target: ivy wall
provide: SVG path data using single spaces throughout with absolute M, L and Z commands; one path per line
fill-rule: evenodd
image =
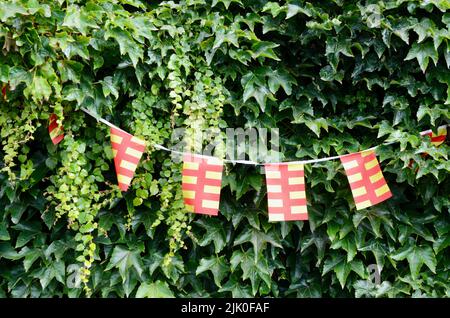
M 0 297 L 162 297 L 166 296 L 187 297 L 371 297 L 450 296 L 450 172 L 448 142 L 436 148 L 418 132 L 450 122 L 450 4 L 448 0 L 334 1 L 198 0 L 174 1 L 103 0 L 3 0 L 0 6 L 0 116 Z M 170 146 L 173 129 L 185 128 L 188 139 L 195 131 L 210 129 L 222 135 L 226 128 L 279 128 L 281 160 L 312 159 L 358 151 L 389 141 L 396 142 L 377 151 L 383 172 L 394 196 L 384 203 L 356 212 L 344 170 L 338 160 L 306 165 L 306 175 L 309 221 L 268 223 L 265 178 L 256 167 L 227 164 L 224 174 L 219 217 L 198 216 L 184 210 L 181 188 L 181 164 L 173 161 L 170 154 L 148 146 L 128 192 L 122 194 L 117 187 L 108 127 L 88 116 L 79 109 L 83 106 L 148 142 Z M 48 117 L 55 112 L 64 125 L 65 139 L 54 147 L 48 135 Z M 370 276 L 375 264 L 382 270 L 379 285 Z

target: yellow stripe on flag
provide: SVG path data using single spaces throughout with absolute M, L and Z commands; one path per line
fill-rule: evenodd
M 442 127 L 438 127 L 438 131 L 436 132 L 439 134 L 435 135 L 434 133 L 432 133 L 432 137 L 436 137 L 444 135 L 447 135 L 447 127 L 445 126 L 440 126 Z
M 365 164 L 365 169 L 368 170 L 369 170 L 374 167 L 378 165 L 377 159 L 375 157 L 374 159 L 366 163 Z
M 194 212 L 194 207 L 193 205 L 185 204 L 185 207 L 188 212 Z
M 279 221 L 283 221 L 285 220 L 284 215 L 285 214 L 279 213 L 269 213 L 269 222 Z
M 119 184 L 120 183 L 122 183 L 128 185 L 131 183 L 132 178 L 119 174 L 117 176 Z
M 122 160 L 120 164 L 120 167 L 124 168 L 133 172 L 136 170 L 137 166 L 137 165 L 131 162 L 124 160 Z
M 207 164 L 210 165 L 217 165 L 221 166 L 223 165 L 223 161 L 221 159 L 214 157 L 209 157 L 207 160 Z
M 202 200 L 202 206 L 203 208 L 218 209 L 219 207 L 219 201 L 206 200 Z
M 304 165 L 302 164 L 288 164 L 288 166 L 287 170 L 290 171 L 303 171 L 304 169 Z
M 183 175 L 182 178 L 182 182 L 188 184 L 196 184 L 197 182 L 197 177 L 195 176 L 189 176 Z
M 59 127 L 58 127 L 54 129 L 50 132 L 50 138 L 53 139 L 57 137 L 62 134 L 63 130 Z
M 283 200 L 279 199 L 268 199 L 268 207 L 283 207 Z
M 304 184 L 304 178 L 302 177 L 289 177 L 288 180 L 288 184 L 291 185 L 297 185 Z
M 195 191 L 189 190 L 184 190 L 182 191 L 183 193 L 183 197 L 187 199 L 195 199 Z
M 183 165 L 183 169 L 192 170 L 198 170 L 199 168 L 199 163 L 197 162 L 184 162 Z
M 377 197 L 378 197 L 390 191 L 388 186 L 389 185 L 385 184 L 384 185 L 375 190 L 375 193 Z
M 344 162 L 343 165 L 345 169 L 346 170 L 354 168 L 358 166 L 358 162 L 356 160 L 352 160 L 348 162 Z
M 357 188 L 353 190 L 352 191 L 353 195 L 355 198 L 359 196 L 367 194 L 367 191 L 365 187 L 363 186 L 358 188 Z
M 289 198 L 292 199 L 305 199 L 306 197 L 305 191 L 293 191 L 289 193 Z
M 127 154 L 138 159 L 142 156 L 142 152 L 136 150 L 130 147 L 128 147 L 125 152 Z
M 279 193 L 283 192 L 281 190 L 281 185 L 267 185 L 267 191 L 273 193 Z
M 220 172 L 211 171 L 207 171 L 205 175 L 205 178 L 208 179 L 221 180 L 222 176 L 222 173 Z
M 131 138 L 131 142 L 144 146 L 145 146 L 145 141 L 138 138 L 134 136 Z
M 121 144 L 123 139 L 123 138 L 117 135 L 113 134 L 111 134 L 111 142 L 118 144 Z
M 356 205 L 356 209 L 359 210 L 364 209 L 371 206 L 372 204 L 370 200 L 365 200 L 365 201 L 358 203 L 354 204 Z
M 380 178 L 381 180 L 383 176 L 381 171 L 379 171 L 379 172 L 369 177 L 371 183 L 374 183 L 380 180 Z
M 306 214 L 307 212 L 307 207 L 304 205 L 300 206 L 292 206 L 291 209 L 291 214 Z
M 266 171 L 266 178 L 269 179 L 277 179 L 281 178 L 281 176 L 280 171 Z
M 362 176 L 361 173 L 357 173 L 349 176 L 348 177 L 349 184 L 350 183 L 356 182 L 362 180 Z
M 204 193 L 213 194 L 220 194 L 221 188 L 217 186 L 213 186 L 205 185 L 204 188 Z
M 366 150 L 368 151 L 363 151 L 360 153 L 362 157 L 366 157 L 374 153 L 374 151 L 372 150 Z

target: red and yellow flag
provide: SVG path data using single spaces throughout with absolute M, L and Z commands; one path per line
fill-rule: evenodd
M 265 169 L 267 188 L 269 221 L 285 221 L 308 220 L 307 205 L 305 190 L 304 169 L 304 164 L 282 164 L 276 163 L 278 164 L 265 164 Z
M 220 198 L 221 184 L 223 168 L 223 161 L 214 157 L 208 157 L 191 154 L 186 154 L 183 159 L 182 182 L 182 188 L 184 200 L 187 210 L 194 213 L 218 216 Z
M 49 124 L 48 129 L 50 137 L 54 145 L 58 144 L 64 139 L 63 126 L 58 126 L 57 122 L 57 118 L 56 114 L 52 114 L 49 119 Z
M 421 134 L 423 136 L 428 136 L 431 138 L 431 142 L 434 146 L 438 146 L 445 142 L 447 135 L 447 126 L 440 126 L 439 128 L 438 126 L 437 134 L 431 131 L 427 131 Z
M 1 90 L 3 98 L 6 102 L 7 98 L 7 96 L 8 84 L 4 84 L 6 85 L 3 85 Z
M 343 156 L 340 159 L 345 169 L 355 202 L 357 210 L 363 209 L 379 203 L 391 197 L 392 195 L 383 175 L 376 157 L 374 149 Z
M 114 156 L 114 160 L 119 188 L 123 191 L 127 191 L 133 177 L 138 164 L 145 150 L 145 141 L 142 140 L 120 129 L 114 128 L 111 127 L 110 131 L 112 148 Z

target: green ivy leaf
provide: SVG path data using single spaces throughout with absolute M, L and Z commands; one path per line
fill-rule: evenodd
M 138 62 L 138 61 L 143 59 L 143 50 L 141 46 L 133 41 L 133 39 L 128 31 L 117 28 L 113 28 L 115 29 L 110 29 L 105 32 L 105 40 L 112 38 L 116 40 L 119 45 L 121 55 L 127 54 L 130 58 L 135 68 Z
M 408 53 L 404 60 L 407 61 L 416 58 L 423 73 L 425 73 L 429 63 L 429 58 L 433 58 L 432 59 L 435 65 L 437 64 L 439 58 L 438 53 L 434 47 L 433 42 L 428 41 L 424 43 L 414 43 Z
M 265 80 L 251 71 L 241 78 L 241 83 L 244 89 L 243 96 L 243 101 L 246 102 L 249 98 L 253 97 L 258 103 L 260 107 L 263 112 L 265 111 L 266 103 L 267 98 L 274 99 L 273 95 L 265 85 Z
M 407 256 L 407 258 L 410 268 L 412 277 L 417 278 L 419 274 L 421 268 L 424 263 L 434 274 L 436 271 L 436 261 L 434 253 L 430 246 L 414 246 L 410 252 Z
M 0 240 L 6 241 L 10 240 L 10 236 L 8 231 L 7 224 L 6 222 L 1 222 L 0 225 Z
M 52 91 L 51 87 L 48 82 L 44 77 L 38 76 L 34 76 L 31 85 L 26 88 L 25 87 L 24 94 L 27 99 L 30 95 L 36 103 L 39 103 L 43 101 L 47 101 L 50 98 Z
M 14 250 L 14 249 L 9 242 L 0 242 L 0 259 L 3 258 L 11 260 L 16 260 L 21 258 L 22 256 Z
M 203 236 L 198 243 L 201 246 L 206 246 L 213 242 L 215 249 L 215 253 L 220 253 L 226 245 L 226 235 L 225 230 L 221 222 L 217 220 L 211 219 L 202 219 L 195 222 L 207 231 Z
M 66 14 L 64 18 L 63 26 L 71 28 L 75 28 L 80 31 L 83 35 L 87 34 L 89 29 L 91 28 L 95 29 L 99 28 L 94 19 L 87 15 L 85 11 L 80 9 L 78 6 L 72 5 L 66 8 Z
M 65 266 L 64 261 L 60 260 L 59 261 L 55 261 L 50 263 L 46 268 L 43 268 L 43 273 L 39 276 L 39 280 L 41 285 L 44 290 L 52 280 L 55 279 L 60 282 L 60 283 L 65 284 Z
M 261 280 L 265 282 L 267 286 L 271 286 L 271 276 L 272 274 L 268 266 L 267 261 L 264 257 L 260 257 L 256 255 L 253 251 L 249 250 L 245 252 L 237 250 L 233 254 L 230 261 L 231 265 L 231 270 L 234 271 L 238 266 L 242 269 L 243 273 L 242 279 L 250 279 L 253 295 L 257 293 Z
M 236 246 L 244 243 L 249 242 L 253 245 L 255 256 L 255 262 L 264 247 L 269 243 L 275 247 L 282 248 L 282 245 L 280 244 L 280 240 L 273 232 L 265 233 L 258 230 L 254 228 L 249 228 L 251 229 L 244 230 L 237 236 L 234 242 L 234 246 Z
M 163 282 L 158 280 L 158 281 L 151 283 L 142 283 L 139 287 L 136 293 L 136 298 L 173 298 L 175 297 L 173 293 L 170 289 L 166 282 Z
M 105 97 L 108 97 L 111 93 L 116 99 L 119 97 L 119 93 L 115 85 L 115 83 L 113 83 L 113 79 L 111 76 L 107 76 L 109 77 L 106 77 L 101 81 L 103 93 Z
M 279 46 L 278 44 L 271 42 L 263 41 L 259 41 L 261 42 L 254 43 L 252 46 L 252 57 L 255 59 L 262 57 L 269 58 L 277 61 L 281 61 L 273 50 L 275 48 Z
M 417 279 L 419 275 L 421 269 L 424 263 L 433 273 L 435 273 L 436 267 L 437 262 L 432 248 L 426 245 L 416 246 L 413 240 L 409 240 L 407 244 L 402 247 L 401 249 L 397 250 L 395 254 L 391 255 L 392 259 L 399 261 L 406 259 L 408 260 L 409 265 L 411 273 L 413 279 Z
M 221 281 L 226 277 L 228 272 L 229 272 L 229 268 L 226 263 L 224 255 L 220 257 L 212 256 L 208 258 L 202 258 L 199 265 L 196 270 L 196 276 L 206 271 L 210 271 L 213 275 L 215 284 L 219 287 L 221 287 Z
M 249 298 L 253 297 L 252 291 L 250 287 L 251 286 L 243 285 L 240 278 L 239 279 L 232 275 L 230 279 L 219 289 L 219 292 L 231 292 L 233 298 Z
M 278 91 L 279 87 L 282 86 L 284 90 L 287 95 L 291 95 L 292 91 L 292 85 L 295 85 L 297 82 L 287 71 L 278 69 L 268 74 L 269 78 L 268 79 L 268 83 L 270 91 L 274 94 Z
M 118 268 L 123 281 L 125 281 L 127 278 L 129 270 L 132 266 L 135 269 L 139 276 L 141 276 L 143 272 L 143 267 L 142 260 L 140 256 L 140 251 L 136 250 L 129 250 L 122 246 L 118 245 L 114 249 L 112 253 L 110 261 L 106 269 L 107 271 L 113 268 Z

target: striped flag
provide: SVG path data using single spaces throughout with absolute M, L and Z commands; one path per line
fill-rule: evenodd
M 307 208 L 307 204 L 305 192 L 304 165 L 302 164 L 278 164 L 265 164 L 265 169 L 267 189 L 269 221 L 287 221 L 306 220 L 308 219 Z
M 6 84 L 2 86 L 2 91 L 1 89 L 2 95 L 4 100 L 7 100 L 7 91 L 8 85 Z
M 64 138 L 63 126 L 58 126 L 57 122 L 57 118 L 56 114 L 52 114 L 49 119 L 49 124 L 48 129 L 50 137 L 54 145 L 56 145 L 60 143 Z
M 223 167 L 223 161 L 214 157 L 208 157 L 191 154 L 186 154 L 183 159 L 182 182 L 182 188 L 185 205 L 187 210 L 196 213 L 217 216 L 219 210 L 221 183 Z
M 376 157 L 374 149 L 343 156 L 340 159 L 345 169 L 355 202 L 357 210 L 363 209 L 379 203 L 391 197 L 392 195 L 383 175 Z
M 437 134 L 434 134 L 432 130 L 430 130 L 424 131 L 419 134 L 422 136 L 429 136 L 431 140 L 431 143 L 436 147 L 437 147 L 444 143 L 446 139 L 447 135 L 447 127 L 448 126 L 445 125 L 438 127 Z M 412 158 L 409 163 L 409 168 L 412 168 L 415 162 Z M 426 152 L 421 154 L 421 158 L 425 158 L 429 155 Z M 416 167 L 415 173 L 416 171 L 416 174 L 419 168 L 419 167 Z
M 429 136 L 431 139 L 431 143 L 435 146 L 437 147 L 438 146 L 445 142 L 447 135 L 447 126 L 446 125 L 438 127 L 437 134 L 436 134 L 430 130 L 421 133 L 422 136 Z
M 142 140 L 120 129 L 111 127 L 110 131 L 112 148 L 114 156 L 114 160 L 119 188 L 123 191 L 127 191 L 133 177 L 138 164 L 145 150 L 145 141 Z

